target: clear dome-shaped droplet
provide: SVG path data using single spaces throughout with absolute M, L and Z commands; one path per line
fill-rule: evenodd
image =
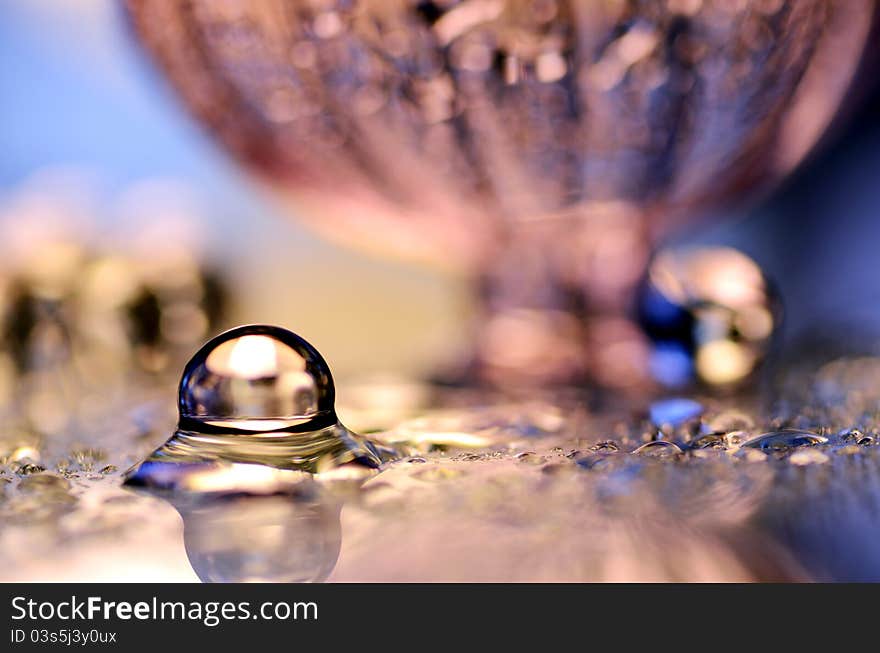
M 289 331 L 275 326 L 256 325 L 240 327 L 224 333 L 207 343 L 186 365 L 179 388 L 179 406 L 181 426 L 209 430 L 264 432 L 286 429 L 307 430 L 321 428 L 335 423 L 333 380 L 328 366 L 321 355 L 306 341 Z
M 357 471 L 369 473 L 384 461 L 395 456 L 395 452 L 381 448 L 345 428 L 338 420 L 334 409 L 335 391 L 332 377 L 326 361 L 308 342 L 284 328 L 265 325 L 250 325 L 232 329 L 211 340 L 196 353 L 184 369 L 179 388 L 179 425 L 172 437 L 141 464 L 125 475 L 129 484 L 157 488 L 201 492 L 251 491 L 255 465 L 284 470 L 324 474 L 345 466 L 347 473 Z

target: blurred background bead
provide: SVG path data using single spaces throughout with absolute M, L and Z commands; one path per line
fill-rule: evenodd
M 749 378 L 768 353 L 772 337 L 781 319 L 781 304 L 771 285 L 755 262 L 739 251 L 725 247 L 696 247 L 661 251 L 654 257 L 638 293 L 638 316 L 643 329 L 654 345 L 649 366 L 656 381 L 668 386 L 682 386 L 695 381 L 710 386 L 725 387 L 734 386 Z

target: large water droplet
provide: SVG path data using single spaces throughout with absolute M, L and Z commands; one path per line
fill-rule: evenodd
M 127 483 L 156 487 L 197 490 L 198 486 L 186 481 L 205 476 L 205 466 L 211 467 L 211 479 L 218 479 L 217 466 L 247 464 L 319 474 L 345 466 L 369 471 L 382 463 L 382 452 L 370 442 L 352 433 L 338 421 L 334 407 L 335 391 L 331 373 L 324 359 L 309 343 L 290 331 L 275 326 L 251 325 L 236 328 L 219 335 L 201 348 L 185 367 L 179 387 L 179 426 L 173 437 L 139 466 L 127 474 Z M 223 468 L 218 477 L 234 486 L 236 480 Z
M 237 328 L 222 334 L 203 347 L 188 363 L 183 374 L 179 391 L 180 426 L 203 432 L 216 431 L 226 432 L 314 431 L 337 423 L 334 409 L 335 391 L 329 368 L 319 353 L 303 339 L 289 331 L 276 327 L 258 325 Z

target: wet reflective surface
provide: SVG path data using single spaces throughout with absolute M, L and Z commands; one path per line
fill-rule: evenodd
M 94 430 L 102 446 L 78 450 L 63 442 L 24 442 L 3 438 L 0 546 L 3 580 L 141 579 L 226 581 L 587 580 L 880 580 L 880 560 L 871 544 L 880 526 L 880 448 L 875 444 L 880 428 L 875 416 L 880 360 L 863 358 L 834 361 L 792 381 L 799 393 L 784 392 L 769 408 L 748 395 L 723 398 L 699 396 L 658 398 L 653 406 L 640 402 L 589 408 L 583 397 L 535 394 L 527 401 L 506 401 L 470 391 L 442 393 L 429 405 L 402 406 L 393 426 L 370 437 L 405 454 L 366 477 L 329 477 L 259 464 L 229 463 L 174 477 L 192 484 L 179 490 L 123 487 L 122 471 L 162 442 L 161 422 L 173 426 L 173 415 L 153 412 L 155 432 L 147 437 L 116 422 Z M 694 403 L 658 427 L 659 407 L 682 407 L 685 397 Z M 370 417 L 342 406 L 366 430 Z

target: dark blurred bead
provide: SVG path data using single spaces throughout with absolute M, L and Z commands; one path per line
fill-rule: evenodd
M 39 365 L 48 366 L 70 357 L 70 321 L 69 298 L 40 296 L 39 291 L 23 280 L 15 280 L 9 288 L 0 331 L 0 342 L 12 361 L 18 374 L 22 374 Z
M 218 275 L 200 269 L 196 272 L 182 276 L 178 279 L 158 280 L 143 280 L 139 290 L 125 306 L 125 318 L 128 336 L 139 363 L 147 370 L 156 371 L 166 368 L 177 353 L 187 352 L 204 340 L 224 320 L 227 301 L 227 291 L 224 283 Z
M 142 345 L 151 347 L 159 345 L 161 338 L 161 305 L 158 297 L 151 289 L 144 287 L 126 308 L 126 315 L 128 320 L 130 340 L 135 346 Z
M 434 2 L 430 1 L 421 1 L 416 6 L 416 10 L 421 17 L 429 24 L 432 24 L 438 20 L 443 14 L 445 11 Z

